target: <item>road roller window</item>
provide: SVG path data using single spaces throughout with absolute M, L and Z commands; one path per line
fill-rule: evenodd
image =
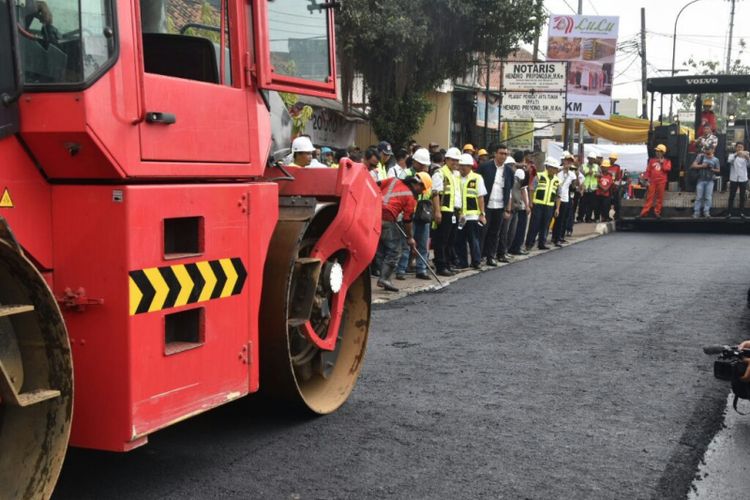
M 231 85 L 233 81 L 231 58 L 230 20 L 228 2 L 223 3 L 219 0 L 141 0 L 141 20 L 143 36 L 144 64 L 146 72 L 156 74 L 211 83 Z
M 22 64 L 25 84 L 32 87 L 42 85 L 65 85 L 77 87 L 94 80 L 105 71 L 114 58 L 115 48 L 111 6 L 109 0 L 81 0 L 77 2 L 66 0 L 19 0 L 17 6 Z
M 252 20 L 254 30 L 251 39 L 256 65 L 256 77 L 258 86 L 263 89 L 332 98 L 336 98 L 336 74 L 334 40 L 334 6 L 339 3 L 316 0 L 252 0 L 253 11 Z
M 327 9 L 316 9 L 309 0 L 275 0 L 268 5 L 271 63 L 276 74 L 322 82 L 326 82 L 330 75 L 328 25 L 329 17 Z
M 4 103 L 0 107 L 0 139 L 18 131 L 19 117 L 16 101 L 20 94 L 20 80 L 18 76 L 18 59 L 16 50 L 15 25 L 12 0 L 0 0 L 0 101 Z

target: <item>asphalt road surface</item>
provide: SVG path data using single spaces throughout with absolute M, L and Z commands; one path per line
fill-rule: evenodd
M 346 405 L 336 414 L 322 418 L 297 417 L 270 410 L 257 398 L 234 403 L 151 436 L 149 445 L 125 455 L 71 449 L 55 496 L 60 499 L 179 498 L 359 499 L 364 498 L 530 498 L 535 499 L 686 498 L 705 448 L 721 425 L 729 386 L 712 377 L 712 359 L 701 352 L 701 345 L 749 339 L 750 317 L 744 304 L 750 279 L 746 236 L 623 233 L 596 239 L 457 282 L 441 292 L 414 295 L 375 308 L 366 363 L 359 385 Z

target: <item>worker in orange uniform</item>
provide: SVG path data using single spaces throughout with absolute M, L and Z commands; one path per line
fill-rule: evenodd
M 704 135 L 704 130 L 709 129 L 715 135 L 717 131 L 717 119 L 713 109 L 713 98 L 706 98 L 703 102 L 703 110 L 701 114 L 701 121 L 700 125 L 696 131 L 696 137 L 700 137 Z
M 385 290 L 397 292 L 398 288 L 393 285 L 390 278 L 397 266 L 401 253 L 403 237 L 397 223 L 399 216 L 403 214 L 403 226 L 407 239 L 407 243 L 412 251 L 416 251 L 416 243 L 413 237 L 412 226 L 412 220 L 416 207 L 417 197 L 423 193 L 425 187 L 420 177 L 408 177 L 403 180 L 394 177 L 387 179 L 381 183 L 380 187 L 383 198 L 382 213 L 382 230 L 380 240 L 380 245 L 383 252 L 383 258 L 381 266 L 379 279 L 377 285 Z
M 614 178 L 610 170 L 611 166 L 609 159 L 603 159 L 600 166 L 601 174 L 597 181 L 597 188 L 595 192 L 596 205 L 595 212 L 597 221 L 604 222 L 609 222 L 611 219 L 609 215 L 612 202 L 612 197 L 614 186 Z
M 639 217 L 646 217 L 653 206 L 656 218 L 660 218 L 663 204 L 664 193 L 666 189 L 668 178 L 668 174 L 672 166 L 670 160 L 664 157 L 667 150 L 666 145 L 660 144 L 655 147 L 656 157 L 649 160 L 647 168 L 644 177 L 649 182 L 647 198 Z

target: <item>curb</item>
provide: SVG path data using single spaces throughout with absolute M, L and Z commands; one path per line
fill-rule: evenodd
M 374 297 L 371 303 L 374 305 L 383 304 L 415 294 L 440 290 L 446 288 L 451 284 L 458 281 L 481 273 L 493 271 L 548 253 L 564 249 L 580 243 L 612 233 L 616 231 L 614 222 L 596 224 L 595 232 L 572 240 L 569 244 L 564 247 L 560 248 L 552 246 L 549 250 L 532 250 L 528 255 L 514 256 L 510 263 L 501 263 L 496 267 L 489 267 L 485 266 L 478 270 L 471 269 L 460 273 L 454 276 L 441 278 L 442 286 L 437 283 L 432 283 L 420 288 L 405 290 L 378 297 Z M 373 290 L 378 290 L 375 282 L 377 278 L 373 277 Z

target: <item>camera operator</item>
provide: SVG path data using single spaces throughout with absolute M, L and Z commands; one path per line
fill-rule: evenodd
M 744 357 L 744 361 L 748 366 L 744 374 L 740 379 L 741 381 L 746 382 L 750 382 L 750 359 Z M 741 350 L 746 350 L 750 349 L 750 340 L 746 340 L 739 344 L 738 349 Z

